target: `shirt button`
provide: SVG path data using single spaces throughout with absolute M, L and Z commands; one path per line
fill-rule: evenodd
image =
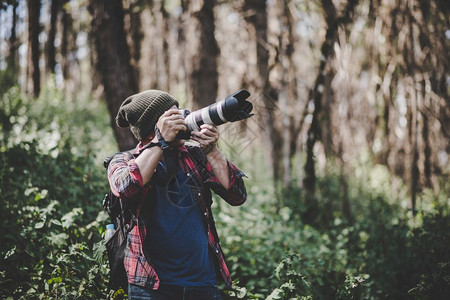
M 207 212 L 206 213 L 205 211 L 204 216 L 207 216 Z
M 201 193 L 199 191 L 198 196 L 201 196 Z
M 190 177 L 191 174 L 189 173 L 185 174 L 188 176 L 186 177 Z

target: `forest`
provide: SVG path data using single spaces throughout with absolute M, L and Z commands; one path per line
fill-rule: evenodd
M 450 2 L 446 0 L 151 0 L 3 0 L 0 5 L 0 299 L 127 299 L 125 291 L 108 289 L 109 266 L 103 236 L 109 218 L 101 203 L 109 187 L 103 160 L 113 153 L 134 148 L 137 142 L 129 129 L 116 126 L 115 118 L 122 102 L 130 95 L 149 89 L 165 90 L 178 99 L 180 107 L 194 110 L 210 105 L 241 89 L 249 90 L 254 117 L 220 126 L 219 149 L 244 172 L 248 198 L 244 206 L 232 207 L 214 196 L 213 213 L 234 284 L 230 291 L 219 285 L 225 299 L 450 299 Z

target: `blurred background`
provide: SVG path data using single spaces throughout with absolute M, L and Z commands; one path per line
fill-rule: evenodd
M 124 298 L 123 291 L 108 291 L 106 287 L 108 269 L 102 236 L 109 219 L 101 206 L 108 186 L 102 159 L 116 151 L 132 149 L 136 143 L 130 131 L 116 126 L 114 120 L 121 103 L 130 95 L 148 89 L 161 89 L 174 95 L 183 107 L 193 110 L 204 107 L 245 87 L 251 94 L 255 117 L 221 126 L 220 150 L 246 173 L 249 196 L 246 205 L 232 209 L 216 198 L 214 208 L 219 232 L 235 284 L 235 289 L 224 293 L 225 299 L 446 299 L 450 294 L 450 163 L 450 3 L 446 0 L 325 0 L 317 1 L 295 0 L 148 0 L 6 0 L 0 6 L 0 208 L 1 230 L 0 298 L 9 299 L 83 299 Z

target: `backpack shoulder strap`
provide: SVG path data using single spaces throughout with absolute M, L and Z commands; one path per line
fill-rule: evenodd
M 110 163 L 114 157 L 118 154 L 123 153 L 127 155 L 130 159 L 133 155 L 135 150 L 133 149 L 122 152 L 117 152 L 105 158 L 104 162 L 103 163 L 105 168 L 107 169 Z

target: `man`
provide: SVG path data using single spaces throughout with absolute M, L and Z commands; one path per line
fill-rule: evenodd
M 128 236 L 124 265 L 127 272 L 129 299 L 222 299 L 216 283 L 219 278 L 223 279 L 229 288 L 231 284 L 231 278 L 220 246 L 211 211 L 212 198 L 211 189 L 231 205 L 242 205 L 246 199 L 246 190 L 242 178 L 244 174 L 230 162 L 226 160 L 216 145 L 219 138 L 219 132 L 215 126 L 204 124 L 199 132 L 192 132 L 191 139 L 198 142 L 199 146 L 185 144 L 184 140 L 177 138 L 178 132 L 186 130 L 184 118 L 178 109 L 178 101 L 168 93 L 155 90 L 148 90 L 127 98 L 120 107 L 116 120 L 117 124 L 122 127 L 130 126 L 133 133 L 139 141 L 132 158 L 124 153 L 115 155 L 108 168 L 108 177 L 113 193 L 135 210 L 138 220 L 138 225 L 133 227 Z

